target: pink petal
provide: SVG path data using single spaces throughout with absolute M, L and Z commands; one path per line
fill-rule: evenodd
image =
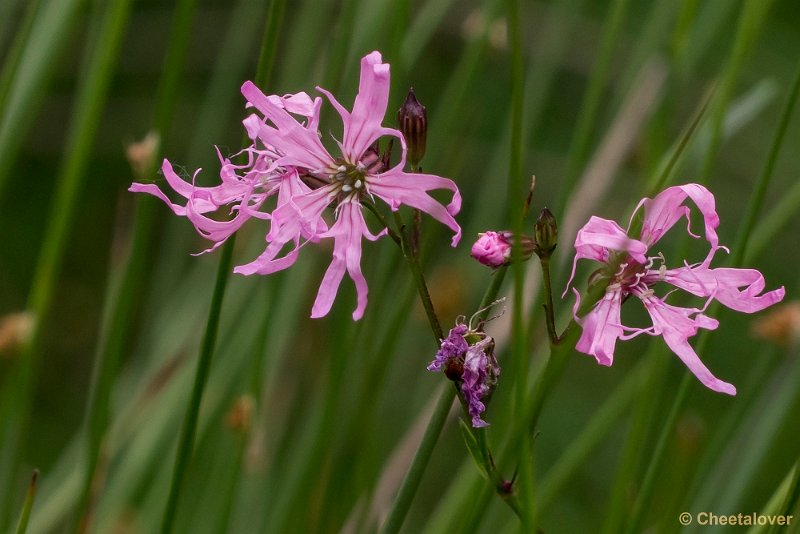
M 248 136 L 248 138 L 254 141 L 258 138 L 258 136 L 262 122 L 260 118 L 256 114 L 251 114 L 242 121 L 243 126 L 244 126 Z
M 346 201 L 339 206 L 338 219 L 327 233 L 321 237 L 330 237 L 334 238 L 333 260 L 325 274 L 312 309 L 312 318 L 318 318 L 324 316 L 329 312 L 338 291 L 339 286 L 346 270 L 355 284 L 357 295 L 357 306 L 352 315 L 353 320 L 359 320 L 363 315 L 367 302 L 368 290 L 366 281 L 361 271 L 360 262 L 362 250 L 361 243 L 361 237 L 369 233 L 360 206 L 357 201 Z
M 710 269 L 704 264 L 693 266 L 688 266 L 664 272 L 664 281 L 700 297 L 707 297 L 712 296 L 721 303 L 730 308 L 740 312 L 751 313 L 762 310 L 784 299 L 785 291 L 783 287 L 761 294 L 765 287 L 765 281 L 763 275 L 755 269 L 722 268 Z
M 346 160 L 352 163 L 356 163 L 371 144 L 386 133 L 381 125 L 387 109 L 390 85 L 390 65 L 382 62 L 382 58 L 379 52 L 375 51 L 362 58 L 359 88 L 353 107 L 352 112 L 347 112 L 341 104 L 326 90 L 317 88 L 327 96 L 331 103 L 341 116 L 344 124 L 344 133 L 342 143 L 343 150 Z
M 265 251 L 250 263 L 236 267 L 234 273 L 246 275 L 259 274 L 270 274 L 289 267 L 294 264 L 298 256 L 301 237 L 314 241 L 319 240 L 321 231 L 325 230 L 326 226 L 322 218 L 322 213 L 331 200 L 329 193 L 324 187 L 315 191 L 288 198 L 284 203 L 280 203 L 272 213 L 271 218 L 271 226 L 266 238 L 269 243 Z M 284 257 L 277 257 L 288 243 L 294 243 L 294 247 Z M 295 175 L 289 174 L 284 183 L 289 187 L 294 187 L 293 182 Z
M 645 255 L 648 247 L 643 243 L 627 236 L 627 232 L 620 227 L 616 222 L 595 216 L 592 216 L 588 222 L 578 231 L 575 241 L 576 254 L 573 260 L 572 270 L 566 288 L 562 294 L 562 298 L 566 295 L 571 285 L 577 266 L 577 262 L 581 259 L 589 259 L 603 263 L 609 262 L 611 252 L 626 252 L 636 261 L 642 264 L 648 263 Z
M 719 241 L 715 230 L 719 225 L 719 219 L 715 207 L 715 200 L 713 194 L 703 186 L 698 184 L 688 184 L 667 188 L 652 199 L 643 199 L 639 205 L 644 207 L 645 212 L 641 235 L 640 239 L 650 247 L 656 242 L 682 217 L 687 217 L 687 223 L 690 219 L 690 209 L 682 203 L 689 198 L 696 204 L 704 219 L 706 240 L 711 244 L 712 252 L 717 248 Z
M 379 175 L 367 175 L 367 191 L 383 199 L 393 210 L 397 210 L 401 204 L 416 208 L 427 213 L 435 219 L 449 227 L 455 234 L 450 244 L 455 247 L 461 239 L 461 228 L 452 216 L 459 212 L 461 205 L 461 197 L 456 185 L 452 180 L 433 175 L 423 174 L 406 173 L 396 168 Z M 447 189 L 453 192 L 453 198 L 446 208 L 426 193 L 434 189 Z
M 599 364 L 608 366 L 612 364 L 617 339 L 624 333 L 620 323 L 621 297 L 621 290 L 607 290 L 604 296 L 587 315 L 578 318 L 577 313 L 580 306 L 580 295 L 578 291 L 573 289 L 576 296 L 576 302 L 573 309 L 573 315 L 582 328 L 582 335 L 576 345 L 576 350 L 594 356 Z
M 587 258 L 602 262 L 608 261 L 609 253 L 613 251 L 626 252 L 636 261 L 642 264 L 648 263 L 645 254 L 648 247 L 640 241 L 628 237 L 627 233 L 616 222 L 598 217 L 593 215 L 588 222 L 578 231 L 575 242 L 576 254 L 581 258 Z
M 128 191 L 136 193 L 145 193 L 156 197 L 163 201 L 177 216 L 186 216 L 186 207 L 174 203 L 154 184 L 133 183 L 128 189 Z
M 696 308 L 682 308 L 669 305 L 662 300 L 649 294 L 641 294 L 640 297 L 653 321 L 654 329 L 653 335 L 661 335 L 668 346 L 684 363 L 695 376 L 707 387 L 711 390 L 732 395 L 736 395 L 736 389 L 733 385 L 716 378 L 702 362 L 688 341 L 689 337 L 694 336 L 699 328 L 714 329 L 719 325 L 717 321 L 702 314 Z
M 319 170 L 327 167 L 333 163 L 333 159 L 322 144 L 316 130 L 308 129 L 302 125 L 284 109 L 273 102 L 266 96 L 251 82 L 247 81 L 242 86 L 241 90 L 246 99 L 250 102 L 269 120 L 277 127 L 275 129 L 262 124 L 259 135 L 265 143 L 275 147 L 282 155 L 281 164 L 302 166 L 314 170 Z

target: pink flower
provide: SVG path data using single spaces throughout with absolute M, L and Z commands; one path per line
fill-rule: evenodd
M 479 235 L 478 239 L 473 245 L 471 251 L 471 256 L 479 262 L 487 266 L 495 268 L 499 267 L 510 261 L 512 245 L 511 241 L 512 237 L 509 232 L 500 232 L 488 231 Z
M 147 193 L 164 201 L 176 215 L 186 217 L 203 237 L 215 242 L 213 246 L 202 252 L 207 252 L 218 247 L 250 218 L 268 219 L 270 215 L 259 210 L 265 202 L 272 195 L 277 195 L 279 205 L 285 202 L 293 195 L 310 191 L 309 187 L 299 179 L 298 170 L 290 166 L 279 167 L 274 164 L 277 155 L 270 145 L 261 146 L 255 142 L 235 156 L 246 156 L 246 163 L 236 164 L 217 151 L 221 166 L 220 174 L 221 184 L 211 187 L 202 187 L 195 185 L 195 180 L 201 169 L 196 170 L 190 183 L 178 177 L 168 159 L 163 161 L 161 170 L 168 185 L 187 201 L 185 205 L 173 203 L 156 184 L 148 183 L 133 183 L 128 191 Z M 271 100 L 275 105 L 304 117 L 308 120 L 307 128 L 317 128 L 320 99 L 313 101 L 304 93 L 280 97 L 272 95 Z M 230 206 L 228 214 L 234 217 L 229 220 L 215 220 L 206 215 L 224 206 Z M 246 130 L 251 133 L 258 118 L 252 115 L 243 121 Z
M 242 123 L 253 144 L 237 155 L 246 155 L 246 163 L 236 164 L 221 156 L 220 184 L 212 187 L 201 187 L 180 178 L 166 159 L 161 167 L 168 184 L 187 201 L 184 205 L 173 203 L 156 184 L 134 183 L 129 190 L 150 194 L 163 200 L 177 215 L 188 217 L 200 234 L 215 242 L 206 252 L 217 247 L 251 218 L 271 221 L 265 250 L 253 261 L 235 268 L 234 272 L 242 274 L 268 274 L 290 267 L 296 260 L 303 244 L 329 238 L 334 239 L 333 260 L 324 277 L 312 310 L 312 317 L 323 317 L 330 309 L 346 271 L 356 286 L 357 304 L 352 319 L 361 319 L 367 302 L 367 285 L 360 268 L 363 236 L 373 241 L 385 234 L 385 230 L 375 235 L 369 231 L 361 211 L 361 203 L 380 198 L 396 211 L 403 204 L 424 211 L 453 230 L 452 247 L 460 241 L 461 229 L 453 217 L 460 210 L 461 198 L 454 181 L 434 175 L 404 172 L 407 145 L 399 131 L 382 126 L 389 95 L 389 65 L 382 62 L 380 53 L 373 52 L 362 59 L 359 89 L 352 111 L 348 111 L 327 91 L 320 89 L 343 119 L 343 138 L 338 144 L 342 154 L 334 157 L 323 145 L 319 131 L 319 113 L 323 98 L 312 99 L 304 93 L 283 96 L 265 95 L 250 81 L 243 83 L 242 94 L 258 113 L 249 115 Z M 389 169 L 375 147 L 378 140 L 385 136 L 397 137 L 401 144 L 401 158 L 397 166 Z M 445 207 L 427 193 L 435 189 L 447 189 L 453 193 L 451 202 Z M 323 217 L 328 205 L 333 205 L 336 220 L 330 227 Z M 228 220 L 216 220 L 208 214 L 228 206 Z M 273 195 L 276 199 L 271 212 L 266 203 Z
M 471 256 L 479 262 L 487 266 L 494 268 L 510 264 L 512 253 L 513 233 L 508 231 L 494 232 L 496 231 L 488 231 L 483 233 L 479 233 L 477 241 L 473 245 L 471 251 Z M 536 247 L 535 241 L 531 236 L 520 235 L 521 260 L 526 261 L 531 257 Z
M 406 143 L 399 131 L 382 126 L 389 95 L 389 65 L 382 62 L 380 52 L 372 52 L 362 59 L 359 89 L 351 112 L 347 110 L 328 92 L 318 87 L 343 119 L 343 138 L 338 144 L 342 155 L 334 156 L 325 148 L 317 132 L 300 124 L 286 108 L 265 95 L 250 81 L 243 83 L 242 94 L 264 117 L 249 128 L 265 145 L 275 149 L 273 168 L 296 168 L 303 182 L 312 185 L 313 190 L 299 190 L 272 212 L 267 248 L 256 260 L 233 270 L 241 274 L 268 274 L 288 267 L 296 261 L 302 236 L 311 241 L 327 238 L 334 239 L 333 260 L 322 281 L 312 311 L 312 317 L 323 317 L 330 309 L 345 271 L 356 284 L 357 306 L 353 314 L 354 321 L 362 317 L 367 301 L 367 285 L 360 268 L 362 236 L 374 240 L 384 235 L 385 231 L 373 235 L 367 228 L 361 209 L 361 202 L 369 202 L 377 196 L 395 210 L 402 204 L 424 211 L 453 230 L 452 247 L 460 241 L 461 231 L 453 216 L 460 210 L 461 197 L 453 180 L 433 175 L 403 172 L 406 161 Z M 384 135 L 399 138 L 402 147 L 400 162 L 388 170 L 373 146 Z M 447 189 L 453 192 L 452 202 L 445 207 L 427 193 L 434 189 Z M 335 206 L 336 221 L 328 231 L 323 218 L 324 209 L 331 204 Z M 295 244 L 284 256 L 279 254 L 291 241 Z
M 652 199 L 644 198 L 634 211 L 644 208 L 644 217 L 639 239 L 633 238 L 615 222 L 593 216 L 578 233 L 575 243 L 576 253 L 572 274 L 579 259 L 587 258 L 606 264 L 610 278 L 604 297 L 583 318 L 576 315 L 581 302 L 578 291 L 573 312 L 583 331 L 576 347 L 578 351 L 594 356 L 600 365 L 611 365 L 617 339 L 629 339 L 640 334 L 662 336 L 665 342 L 703 384 L 714 391 L 735 395 L 736 387 L 716 378 L 701 361 L 688 341 L 701 328 L 712 330 L 717 328 L 719 322 L 703 314 L 711 300 L 715 299 L 730 308 L 747 313 L 757 312 L 783 299 L 784 287 L 762 294 L 766 284 L 763 277 L 757 270 L 728 268 L 712 269 L 710 264 L 717 250 L 721 249 L 716 232 L 719 222 L 713 195 L 702 185 L 688 184 L 668 188 Z M 711 247 L 703 262 L 667 270 L 663 254 L 647 255 L 649 249 L 683 216 L 690 222 L 690 208 L 684 204 L 687 198 L 692 200 L 703 216 L 705 238 Z M 660 282 L 665 282 L 707 300 L 703 308 L 683 308 L 666 304 L 665 297 L 656 297 L 653 287 Z M 640 299 L 652 320 L 652 326 L 645 328 L 629 328 L 620 323 L 621 302 L 632 295 Z

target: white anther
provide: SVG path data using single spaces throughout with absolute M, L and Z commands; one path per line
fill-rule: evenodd
M 359 179 L 358 178 L 355 182 L 354 186 L 356 189 L 360 189 L 361 188 L 363 184 L 361 180 Z
M 347 170 L 345 166 L 344 165 L 340 165 L 337 169 L 338 172 L 345 172 Z
M 346 193 L 351 191 L 353 187 L 348 184 L 344 184 L 342 187 L 342 191 Z

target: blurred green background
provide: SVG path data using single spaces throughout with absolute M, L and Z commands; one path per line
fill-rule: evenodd
M 95 356 L 106 354 L 109 314 L 135 238 L 142 239 L 119 343 L 120 368 L 111 379 L 110 414 L 91 508 L 95 532 L 153 532 L 160 520 L 176 443 L 220 255 L 190 256 L 208 245 L 154 198 L 137 199 L 125 190 L 135 178 L 124 151 L 171 114 L 159 153 L 190 172 L 202 166 L 201 181 L 212 184 L 218 169 L 214 144 L 226 155 L 240 148 L 245 111 L 238 87 L 254 76 L 269 3 L 265 0 L 170 2 L 147 1 L 5 0 L 0 8 L 0 49 L 4 63 L 0 131 L 0 316 L 29 309 L 42 275 L 54 284 L 39 327 L 35 370 L 20 452 L 5 467 L 1 529 L 16 522 L 30 468 L 42 471 L 30 532 L 64 532 L 73 526 L 81 487 L 83 427 Z M 345 281 L 330 317 L 307 319 L 331 251 L 307 248 L 292 270 L 268 277 L 231 277 L 193 460 L 180 504 L 177 532 L 374 531 L 412 456 L 441 377 L 424 371 L 436 350 L 401 256 L 389 239 L 366 244 L 363 263 L 370 286 L 370 303 L 363 321 L 352 324 L 353 287 Z M 624 224 L 712 90 L 712 102 L 669 178 L 672 183 L 703 182 L 716 194 L 722 244 L 732 246 L 769 154 L 800 56 L 800 10 L 795 2 L 714 0 L 612 1 L 521 2 L 525 71 L 524 174 L 537 176 L 532 211 L 549 205 L 562 225 L 555 287 L 564 288 L 574 232 L 592 213 Z M 443 326 L 475 311 L 490 274 L 466 255 L 476 232 L 507 227 L 510 77 L 506 3 L 497 1 L 305 0 L 286 4 L 267 93 L 310 92 L 320 84 L 349 105 L 357 87 L 359 58 L 377 48 L 393 68 L 388 124 L 410 85 L 428 109 L 430 131 L 424 169 L 456 180 L 462 192 L 464 241 L 456 250 L 430 220 L 425 220 L 425 269 Z M 670 436 L 644 524 L 658 533 L 679 531 L 678 512 L 750 513 L 764 508 L 799 456 L 800 374 L 796 346 L 753 337 L 753 317 L 720 312 L 721 325 L 701 355 L 716 375 L 740 388 L 736 398 L 713 394 L 694 383 Z M 657 340 L 639 338 L 619 345 L 612 369 L 576 352 L 547 403 L 535 445 L 535 469 L 542 479 L 634 373 L 642 377 L 620 402 L 597 444 L 569 472 L 541 513 L 543 532 L 617 532 L 631 512 L 641 480 L 685 368 Z M 459 435 L 453 413 L 406 522 L 406 531 L 513 531 L 517 520 L 480 482 Z M 786 302 L 797 299 L 800 122 L 794 113 L 748 249 L 748 264 L 764 272 L 768 289 L 786 285 Z M 40 267 L 69 165 L 77 166 L 76 195 L 64 225 L 64 253 L 47 278 Z M 0 354 L 5 426 L 11 429 L 23 350 L 10 344 Z M 489 412 L 491 441 L 502 443 L 511 401 L 502 378 Z M 261 249 L 266 226 L 252 222 L 238 239 L 233 261 L 244 264 Z M 701 258 L 703 250 L 674 237 L 663 245 L 671 266 Z M 529 341 L 534 369 L 546 343 L 540 307 L 531 305 Z M 87 83 L 108 86 L 86 98 L 99 106 L 96 125 L 78 101 Z M 252 406 L 246 432 L 225 422 L 234 406 Z M 183 7 L 190 25 L 184 56 L 174 48 L 181 38 L 173 25 Z M 95 50 L 107 50 L 110 68 L 98 80 L 90 74 Z M 119 50 L 100 39 L 111 16 L 118 17 Z M 339 137 L 338 118 L 327 108 L 322 129 Z M 154 218 L 150 232 L 134 226 L 145 210 Z M 177 76 L 174 101 L 164 88 L 167 72 Z M 565 318 L 573 302 L 568 299 L 555 304 Z M 510 477 L 514 458 L 497 459 Z M 83 119 L 85 145 L 73 144 Z M 487 329 L 502 339 L 503 319 Z

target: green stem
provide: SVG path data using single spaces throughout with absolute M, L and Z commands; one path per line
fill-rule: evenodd
M 379 531 L 385 534 L 395 533 L 400 530 L 420 483 L 433 451 L 457 392 L 455 388 L 447 387 L 441 393 L 420 445 L 404 478 L 387 518 Z M 507 267 L 501 267 L 494 273 L 492 280 L 483 297 L 479 309 L 485 309 L 495 300 L 507 272 Z M 488 309 L 479 314 L 479 319 L 485 317 L 488 313 Z M 438 345 L 441 338 L 437 338 Z
M 182 433 L 175 462 L 170 490 L 161 527 L 162 534 L 169 534 L 173 528 L 185 471 L 191 456 L 203 392 L 209 371 L 216 340 L 223 299 L 232 262 L 232 253 L 236 235 L 232 235 L 223 246 L 202 346 L 198 360 L 192 394 L 184 420 Z M 272 71 L 286 0 L 273 0 L 269 7 L 255 80 L 257 84 L 266 84 Z M 166 100 L 171 97 L 171 90 L 165 88 Z
M 768 155 L 767 161 L 757 182 L 740 229 L 733 254 L 733 262 L 738 265 L 746 256 L 747 246 L 761 210 L 767 189 L 770 183 L 779 154 L 800 92 L 800 64 L 799 62 L 791 88 L 786 98 L 779 123 Z
M 73 223 L 80 201 L 80 194 L 86 178 L 86 171 L 111 79 L 115 71 L 117 55 L 128 17 L 130 0 L 116 0 L 103 11 L 97 11 L 92 22 L 93 37 L 88 44 L 73 116 L 70 123 L 70 130 L 65 151 L 66 156 L 56 181 L 57 187 L 41 252 L 31 286 L 27 308 L 35 318 L 34 327 L 22 351 L 19 378 L 14 387 L 16 397 L 14 418 L 17 422 L 7 443 L 11 450 L 10 455 L 9 481 L 13 481 L 15 468 L 18 463 L 20 451 L 25 449 L 28 420 L 33 399 L 35 381 L 41 364 L 43 336 L 47 328 L 56 294 L 56 288 Z
M 634 534 L 642 531 L 641 524 L 644 519 L 644 511 L 655 489 L 655 481 L 665 458 L 666 449 L 671 435 L 672 429 L 683 406 L 687 397 L 691 384 L 695 378 L 689 372 L 685 372 L 681 381 L 675 398 L 666 419 L 662 423 L 662 430 L 652 454 L 639 492 L 625 530 L 625 534 Z M 699 345 L 697 352 L 701 352 Z
M 557 345 L 561 343 L 561 338 L 557 333 L 555 323 L 555 316 L 552 292 L 550 269 L 550 256 L 540 257 L 540 262 L 542 270 L 543 282 L 545 293 L 545 302 L 544 306 L 546 318 L 546 325 L 550 339 L 551 345 Z
M 567 169 L 561 189 L 559 201 L 555 213 L 563 213 L 571 192 L 588 157 L 592 135 L 603 100 L 602 96 L 609 78 L 614 57 L 613 53 L 618 39 L 622 32 L 622 25 L 628 12 L 627 7 L 629 0 L 614 0 L 610 8 L 608 19 L 605 24 L 597 58 L 581 108 L 569 152 Z
M 724 121 L 728 106 L 733 94 L 740 71 L 772 4 L 772 0 L 747 0 L 740 14 L 737 31 L 732 51 L 725 69 L 711 123 L 712 129 L 711 138 L 699 177 L 700 183 L 707 183 L 712 172 L 718 151 L 723 139 Z
M 161 527 L 161 534 L 167 534 L 172 532 L 184 476 L 192 451 L 200 407 L 204 389 L 209 373 L 211 361 L 215 346 L 224 295 L 232 262 L 232 253 L 235 241 L 233 234 L 223 246 L 220 261 L 217 272 L 213 294 L 204 336 L 197 364 L 193 387 L 188 407 L 185 415 L 179 444 L 173 471 L 172 480 Z
M 126 349 L 129 331 L 134 320 L 142 282 L 148 269 L 150 248 L 158 210 L 150 199 L 137 198 L 130 249 L 121 269 L 119 280 L 110 284 L 106 308 L 108 312 L 103 321 L 95 358 L 85 421 L 87 446 L 84 470 L 77 510 L 78 515 L 75 529 L 80 532 L 87 528 L 92 484 L 99 457 L 102 440 L 108 424 L 108 405 L 114 378 L 121 359 Z M 153 119 L 154 128 L 163 142 L 170 125 L 177 100 L 177 92 L 191 26 L 191 22 L 196 0 L 181 0 L 177 7 L 171 31 L 170 47 L 167 53 L 160 81 L 156 107 L 157 111 Z M 151 163 L 145 172 L 147 176 L 154 174 L 159 158 L 154 155 Z M 115 4 L 129 4 L 128 0 Z
M 35 43 L 35 46 L 24 46 L 9 82 L 5 98 L 5 104 L 0 113 L 0 197 L 2 197 L 20 147 L 27 138 L 28 131 L 36 122 L 31 118 L 36 115 L 37 105 L 41 103 L 43 94 L 61 60 L 61 55 L 71 47 L 64 46 L 71 36 L 71 30 L 79 15 L 89 3 L 87 0 L 68 0 L 59 3 L 57 7 L 48 5 L 48 9 L 38 9 L 25 43 Z
M 523 171 L 523 139 L 524 87 L 525 81 L 520 9 L 519 0 L 506 0 L 509 35 L 511 100 L 510 104 L 511 126 L 509 145 L 509 161 L 507 195 L 507 208 L 514 237 L 512 248 L 513 296 L 511 322 L 511 334 L 512 390 L 514 394 L 513 411 L 516 421 L 521 420 L 526 408 L 527 384 L 529 365 L 526 348 L 526 331 L 524 326 L 523 294 L 525 273 L 520 238 L 522 234 L 526 199 L 518 200 L 524 188 Z M 529 530 L 531 526 L 533 506 L 533 474 L 532 443 L 524 432 L 514 432 L 520 475 L 514 492 L 522 502 L 518 510 L 523 528 Z
M 407 513 L 414 498 L 437 441 L 440 435 L 456 394 L 456 390 L 448 385 L 441 392 L 433 413 L 426 429 L 419 447 L 405 476 L 391 510 L 380 530 L 382 534 L 394 534 L 399 532 Z
M 36 19 L 41 1 L 35 0 L 28 5 L 24 19 L 20 25 L 20 29 L 16 34 L 14 41 L 4 61 L 2 70 L 0 73 L 0 115 L 4 114 L 8 95 L 13 81 L 19 65 L 21 56 L 27 45 L 31 30 Z
M 36 496 L 37 482 L 39 471 L 34 469 L 31 479 L 16 530 L 16 534 L 25 534 L 28 524 L 33 503 Z
M 419 261 L 418 257 L 412 253 L 412 248 L 406 227 L 398 211 L 393 212 L 401 242 L 401 248 L 414 277 L 422 304 L 424 309 L 437 345 L 438 345 L 445 336 L 435 311 Z

